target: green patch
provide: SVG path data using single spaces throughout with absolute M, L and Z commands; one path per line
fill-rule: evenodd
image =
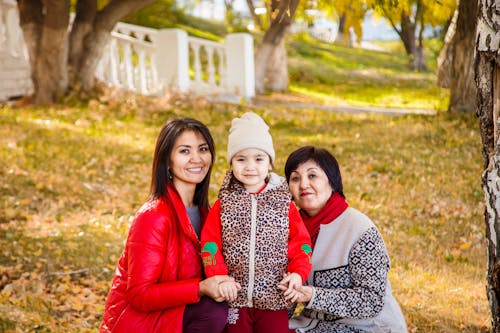
M 303 244 L 301 247 L 301 248 L 304 252 L 304 253 L 309 255 L 310 254 L 312 253 L 312 249 L 309 244 Z
M 218 250 L 218 245 L 214 242 L 206 242 L 202 250 L 202 254 L 203 262 L 204 266 L 216 265 L 216 261 L 215 254 L 216 254 Z M 204 256 L 205 252 L 209 254 L 209 256 Z
M 309 244 L 303 244 L 301 247 L 301 248 L 308 257 L 309 259 L 310 264 L 312 261 L 312 249 Z

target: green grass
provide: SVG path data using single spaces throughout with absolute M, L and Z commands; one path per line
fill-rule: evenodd
M 386 42 L 377 44 L 388 51 L 378 51 L 347 47 L 328 43 L 319 43 L 303 36 L 289 43 L 289 70 L 291 83 L 290 87 L 291 91 L 308 97 L 321 103 L 335 105 L 370 106 L 411 109 L 446 110 L 449 97 L 449 91 L 435 86 L 436 48 L 440 47 L 438 42 L 434 40 L 427 41 L 427 48 L 426 57 L 430 71 L 421 73 L 408 71 L 408 59 L 398 42 Z
M 484 290 L 486 261 L 484 241 L 483 200 L 480 184 L 481 169 L 480 138 L 476 119 L 472 116 L 414 116 L 394 117 L 340 114 L 314 110 L 287 110 L 278 107 L 254 108 L 250 106 L 214 104 L 202 100 L 152 101 L 145 99 L 116 96 L 103 101 L 92 101 L 89 105 L 57 106 L 50 108 L 0 109 L 0 178 L 0 250 L 0 327 L 49 332 L 91 332 L 98 328 L 114 267 L 121 251 L 132 216 L 148 195 L 152 154 L 157 133 L 164 122 L 176 116 L 194 116 L 210 126 L 217 145 L 217 155 L 210 195 L 213 202 L 226 168 L 225 147 L 230 119 L 250 109 L 262 115 L 271 127 L 277 152 L 276 171 L 281 174 L 287 154 L 302 145 L 313 144 L 330 149 L 340 161 L 348 202 L 371 217 L 381 230 L 392 258 L 391 280 L 395 294 L 401 304 L 410 328 L 419 332 L 486 331 L 489 326 L 488 307 Z

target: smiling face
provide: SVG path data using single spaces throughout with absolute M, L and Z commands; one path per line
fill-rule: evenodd
M 235 178 L 240 181 L 249 192 L 254 193 L 261 189 L 264 185 L 269 172 L 271 169 L 270 157 L 267 153 L 259 149 L 249 148 L 238 152 L 231 158 L 231 167 Z
M 178 190 L 188 187 L 194 188 L 198 184 L 203 181 L 209 170 L 211 164 L 212 156 L 208 144 L 204 138 L 200 133 L 186 129 L 176 140 L 170 156 L 170 173 L 173 179 L 174 184 Z
M 309 160 L 297 166 L 297 169 L 291 172 L 289 182 L 289 187 L 295 202 L 298 206 L 306 212 L 310 216 L 316 216 L 326 204 L 331 195 L 333 190 L 330 184 L 327 176 L 323 169 L 318 164 L 312 160 Z

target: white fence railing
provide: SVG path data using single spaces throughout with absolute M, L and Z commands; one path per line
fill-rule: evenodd
M 2 23 L 0 26 L 0 45 L 2 45 L 1 51 L 7 52 L 14 57 L 20 57 L 25 55 L 26 50 L 24 46 L 22 33 L 22 29 L 16 29 L 16 26 L 19 26 L 19 19 L 16 1 L 12 0 L 4 1 L 0 2 L 0 19 Z
M 253 40 L 249 34 L 240 33 L 228 35 L 223 43 L 188 36 L 185 31 L 177 29 L 154 29 L 118 22 L 111 34 L 111 40 L 104 51 L 96 71 L 96 78 L 108 85 L 148 95 L 162 95 L 166 90 L 189 93 L 250 98 L 255 95 Z M 0 0 L 0 100 L 31 93 L 33 88 L 31 82 L 28 56 L 19 22 L 17 3 L 13 0 Z M 20 73 L 24 74 L 24 79 L 20 80 Z M 12 66 L 14 60 L 19 68 Z
M 19 17 L 16 0 L 0 0 L 0 100 L 5 100 L 11 97 L 20 96 L 32 93 L 33 89 L 30 67 L 27 49 L 24 40 L 22 31 L 19 24 Z
M 225 43 L 221 43 L 194 37 L 189 37 L 185 31 L 177 29 L 163 29 L 159 30 L 146 28 L 124 23 L 118 23 L 112 33 L 112 38 L 106 49 L 96 72 L 97 78 L 109 85 L 144 94 L 161 94 L 165 89 L 182 92 L 191 92 L 202 94 L 235 95 L 249 98 L 254 96 L 253 40 L 249 34 L 233 34 L 227 36 Z M 243 66 L 250 61 L 250 66 Z
M 156 64 L 154 39 L 157 32 L 156 30 L 139 27 L 134 28 L 133 26 L 119 23 L 120 29 L 116 29 L 111 33 L 112 37 L 110 42 L 104 51 L 103 55 L 96 71 L 96 77 L 108 85 L 144 94 L 152 94 L 159 93 L 162 89 L 158 76 Z
M 212 89 L 217 92 L 225 92 L 228 86 L 227 81 L 225 48 L 223 44 L 218 43 L 194 37 L 188 37 L 189 53 L 190 80 L 190 84 L 194 89 L 203 91 Z
M 332 43 L 334 42 L 337 35 L 337 32 L 329 28 L 312 28 L 314 29 L 309 29 L 309 34 L 313 37 L 320 40 L 325 42 Z

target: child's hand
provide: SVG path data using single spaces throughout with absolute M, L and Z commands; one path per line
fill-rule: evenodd
M 296 273 L 287 273 L 283 275 L 285 276 L 284 277 L 279 283 L 280 289 L 285 290 L 281 287 L 286 287 L 286 290 L 296 289 L 299 289 L 300 286 L 302 286 L 302 279 L 300 275 Z
M 285 299 L 294 302 L 300 299 L 304 298 L 301 291 L 302 285 L 302 279 L 300 275 L 296 273 L 286 273 L 283 278 L 278 285 L 279 289 L 281 289 L 284 293 Z
M 285 276 L 285 277 L 282 281 L 282 282 L 285 281 L 285 284 L 287 280 L 288 282 L 288 290 L 293 289 L 299 289 L 300 286 L 302 286 L 302 280 L 301 276 L 297 273 L 290 273 Z
M 233 301 L 236 299 L 237 295 L 238 292 L 241 288 L 240 284 L 234 281 L 227 281 L 223 282 L 220 282 L 218 286 L 219 292 L 226 301 Z

